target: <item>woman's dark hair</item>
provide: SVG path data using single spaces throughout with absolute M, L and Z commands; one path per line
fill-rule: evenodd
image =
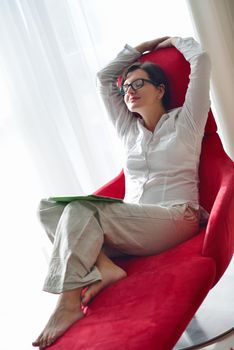
M 163 84 L 165 88 L 165 91 L 162 99 L 162 103 L 165 109 L 168 109 L 169 103 L 170 101 L 169 86 L 167 78 L 163 70 L 160 66 L 150 62 L 147 61 L 143 63 L 137 62 L 136 62 L 131 65 L 126 69 L 124 73 L 121 82 L 120 87 L 121 89 L 124 83 L 127 78 L 127 75 L 131 72 L 136 71 L 134 70 L 140 69 L 144 70 L 148 75 L 150 80 L 151 80 L 158 86 L 161 84 Z

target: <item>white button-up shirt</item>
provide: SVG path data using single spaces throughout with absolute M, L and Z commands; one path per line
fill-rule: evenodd
M 174 44 L 190 64 L 190 80 L 183 106 L 169 111 L 160 118 L 153 133 L 144 127 L 144 121 L 134 116 L 127 108 L 116 84 L 117 78 L 127 66 L 142 55 L 127 44 L 114 60 L 98 73 L 98 87 L 109 116 L 115 127 L 124 145 L 125 153 L 125 160 L 124 169 L 126 185 L 124 202 L 154 204 L 165 206 L 188 203 L 195 208 L 199 208 L 198 183 L 198 170 L 202 139 L 210 105 L 209 92 L 210 62 L 208 57 L 199 44 L 192 38 L 183 39 L 178 37 Z

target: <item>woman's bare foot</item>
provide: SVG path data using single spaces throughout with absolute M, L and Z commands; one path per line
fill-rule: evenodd
M 86 306 L 101 290 L 109 285 L 114 283 L 121 279 L 126 278 L 127 274 L 123 269 L 116 265 L 106 256 L 102 253 L 101 252 L 98 259 L 96 264 L 102 276 L 102 280 L 94 283 L 90 285 L 83 290 L 81 299 L 82 305 Z
M 41 350 L 51 345 L 56 340 L 73 324 L 80 319 L 84 317 L 86 306 L 91 299 L 101 290 L 111 284 L 127 276 L 126 272 L 115 264 L 102 252 L 98 256 L 96 264 L 100 271 L 102 276 L 102 280 L 94 283 L 88 287 L 82 295 L 82 305 L 81 302 L 81 296 L 82 288 L 79 288 L 61 293 L 57 305 L 46 326 L 38 338 L 31 345 L 36 346 Z
M 59 337 L 73 324 L 80 319 L 83 318 L 84 314 L 81 310 L 80 303 L 80 290 L 75 290 L 73 291 L 65 292 L 61 294 L 57 305 L 46 326 L 43 331 L 37 339 L 37 340 L 32 343 L 33 346 L 38 346 L 41 350 L 50 345 Z M 72 298 L 69 297 L 72 293 Z

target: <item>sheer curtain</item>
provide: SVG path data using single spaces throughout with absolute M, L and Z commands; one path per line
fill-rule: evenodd
M 166 34 L 187 35 L 185 31 L 176 25 L 171 34 L 168 26 L 169 20 L 165 20 L 165 26 L 158 25 L 162 13 L 153 1 L 146 1 L 144 14 L 137 10 L 134 2 L 95 0 L 59 0 L 2 0 L 0 6 L 1 83 L 1 87 L 8 100 L 2 105 L 5 128 L 10 122 L 15 125 L 29 150 L 45 194 L 90 193 L 121 170 L 121 153 L 119 144 L 96 93 L 95 74 L 127 42 L 134 45 L 142 40 Z M 174 2 L 169 1 L 171 7 Z M 152 6 L 156 11 L 151 11 Z
M 105 64 L 116 55 L 126 42 L 133 46 L 142 41 L 165 35 L 194 36 L 193 30 L 185 0 L 177 2 L 173 0 L 146 0 L 140 5 L 134 0 L 0 0 L 0 157 L 1 161 L 0 182 L 1 199 L 0 204 L 2 236 L 0 260 L 2 285 L 0 302 L 1 314 L 4 324 L 2 330 L 1 346 L 6 350 L 17 348 L 31 349 L 31 341 L 41 330 L 53 309 L 56 298 L 50 294 L 42 293 L 41 289 L 46 272 L 51 246 L 37 220 L 36 211 L 40 198 L 55 195 L 77 194 L 90 193 L 116 175 L 122 168 L 122 149 L 99 98 L 96 93 L 96 72 Z
M 234 128 L 233 107 L 234 85 L 234 35 L 234 0 L 187 0 L 196 31 L 203 45 L 209 53 L 212 61 L 212 95 L 215 102 L 216 118 L 218 125 L 218 130 L 222 139 L 225 149 L 229 156 L 234 160 Z
M 7 92 L 11 98 L 12 117 L 24 139 L 26 146 L 30 148 L 35 167 L 40 175 L 41 181 L 45 189 L 45 194 L 78 193 L 91 191 L 119 170 L 118 158 L 107 123 L 107 119 L 100 107 L 100 103 L 95 92 L 95 73 L 98 68 L 97 55 L 93 46 L 88 24 L 82 11 L 82 7 L 63 1 L 46 0 L 48 1 L 1 1 L 1 44 L 4 53 L 1 66 L 8 81 Z

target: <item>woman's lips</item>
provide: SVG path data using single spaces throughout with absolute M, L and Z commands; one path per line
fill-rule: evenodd
M 140 99 L 139 97 L 132 97 L 128 100 L 132 103 Z

